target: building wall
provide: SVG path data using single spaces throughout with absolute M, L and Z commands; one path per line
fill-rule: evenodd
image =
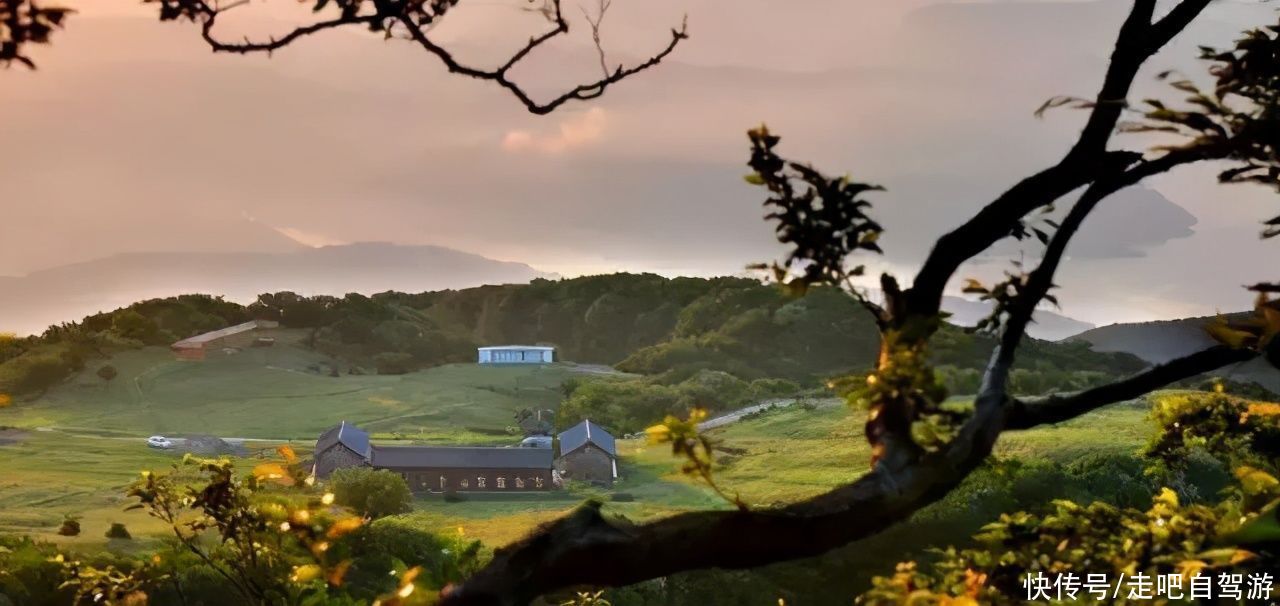
M 489 468 L 485 469 L 431 468 L 398 468 L 391 470 L 402 475 L 412 490 L 416 492 L 511 492 L 544 491 L 553 489 L 551 469 L 507 469 Z
M 608 453 L 590 443 L 560 458 L 557 464 L 561 474 L 565 479 L 573 481 L 584 481 L 598 484 L 611 485 L 614 479 L 613 474 L 614 462 Z
M 333 471 L 340 468 L 361 466 L 367 464 L 363 457 L 339 443 L 332 446 L 325 450 L 315 454 L 315 475 L 320 478 L 328 477 Z
M 495 350 L 479 349 L 478 354 L 478 363 L 485 364 L 491 363 L 496 364 L 533 364 L 552 363 L 554 359 L 554 350 L 528 349 L 518 349 L 514 350 L 508 349 Z
M 173 348 L 173 352 L 178 359 L 189 360 L 205 360 L 205 349 L 202 347 L 186 347 L 184 348 Z

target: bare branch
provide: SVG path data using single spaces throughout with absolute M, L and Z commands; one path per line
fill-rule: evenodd
M 609 71 L 606 59 L 606 55 L 601 39 L 600 28 L 606 13 L 611 5 L 611 0 L 599 0 L 597 13 L 594 19 L 583 6 L 582 11 L 584 16 L 591 28 L 593 41 L 598 54 L 602 74 L 607 78 Z
M 238 54 L 273 53 L 305 37 L 332 29 L 359 26 L 393 37 L 393 29 L 403 28 L 405 38 L 414 42 L 444 63 L 449 72 L 496 83 L 517 98 L 530 112 L 541 115 L 549 113 L 569 101 L 594 99 L 602 95 L 609 86 L 661 63 L 687 36 L 687 17 L 677 29 L 672 29 L 669 44 L 646 60 L 630 67 L 619 66 L 611 72 L 607 68 L 599 30 L 611 0 L 601 0 L 599 12 L 594 19 L 588 16 L 603 72 L 599 79 L 575 86 L 546 101 L 536 101 L 524 88 L 509 77 L 510 71 L 545 43 L 569 33 L 569 24 L 562 13 L 561 0 L 547 0 L 538 10 L 552 25 L 547 31 L 532 37 L 496 68 L 485 68 L 464 64 L 429 36 L 430 31 L 459 0 L 434 0 L 427 2 L 381 1 L 367 2 L 355 0 L 343 4 L 339 16 L 298 27 L 281 36 L 262 40 L 226 41 L 216 34 L 217 17 L 223 12 L 242 4 L 245 0 L 235 0 L 227 6 L 211 5 L 204 0 L 143 0 L 161 5 L 161 20 L 187 20 L 201 23 L 201 36 L 213 51 Z
M 449 51 L 438 45 L 408 18 L 400 19 L 408 30 L 410 38 L 440 59 L 451 72 L 496 83 L 509 91 L 520 100 L 531 113 L 542 115 L 549 113 L 565 103 L 574 100 L 588 100 L 601 96 L 608 86 L 657 65 L 673 52 L 680 42 L 688 38 L 686 18 L 679 29 L 673 29 L 667 46 L 644 62 L 625 69 L 621 67 L 597 81 L 579 85 L 545 102 L 537 102 L 518 84 L 508 78 L 509 70 L 536 48 L 551 39 L 568 31 L 568 25 L 559 11 L 559 0 L 556 0 L 556 28 L 532 39 L 500 67 L 491 71 L 466 65 L 456 60 Z

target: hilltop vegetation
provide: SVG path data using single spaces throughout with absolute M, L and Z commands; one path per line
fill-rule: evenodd
M 683 414 L 696 405 L 716 412 L 758 400 L 820 390 L 832 378 L 870 369 L 878 353 L 878 334 L 870 318 L 848 296 L 832 288 L 815 288 L 805 297 L 793 298 L 776 288 L 746 278 L 666 278 L 650 274 L 617 274 L 411 294 L 388 292 L 368 297 L 360 295 L 306 297 L 290 292 L 264 294 L 248 307 L 201 294 L 151 300 L 51 328 L 39 337 L 0 339 L 0 393 L 38 394 L 80 371 L 99 371 L 109 357 L 144 346 L 158 345 L 251 319 L 273 320 L 306 336 L 299 343 L 335 374 L 400 374 L 451 363 L 471 363 L 476 345 L 503 343 L 554 344 L 561 360 L 613 366 L 636 377 L 576 381 L 565 385 L 566 406 L 560 422 L 569 424 L 589 415 L 622 431 L 632 431 L 667 414 Z M 1123 353 L 1095 353 L 1084 342 L 1056 343 L 1029 342 L 1011 381 L 1019 394 L 1082 388 L 1143 367 L 1141 360 Z M 988 338 L 947 325 L 932 352 L 940 376 L 953 393 L 972 393 L 993 342 Z

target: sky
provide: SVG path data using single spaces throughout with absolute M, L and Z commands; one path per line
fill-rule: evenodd
M 1039 120 L 1031 114 L 1045 99 L 1058 94 L 1093 95 L 1127 2 L 951 2 L 916 0 L 614 0 L 601 32 L 610 62 L 632 62 L 665 45 L 671 28 L 687 15 L 691 37 L 665 64 L 613 87 L 602 98 L 534 117 L 495 85 L 448 75 L 438 61 L 410 44 L 358 31 L 328 31 L 267 57 L 214 56 L 189 24 L 160 24 L 134 0 L 78 0 L 79 13 L 49 46 L 33 53 L 41 69 L 0 71 L 0 261 L 0 276 L 12 276 L 125 252 L 185 251 L 244 252 L 374 241 L 445 246 L 568 276 L 617 271 L 706 276 L 741 273 L 745 264 L 772 259 L 781 252 L 762 217 L 761 194 L 744 182 L 748 128 L 764 122 L 783 137 L 782 153 L 828 171 L 884 185 L 873 212 L 888 229 L 874 267 L 907 276 L 937 237 L 1025 174 L 1052 163 L 1072 140 L 1083 114 L 1060 109 Z M 1274 278 L 1275 245 L 1258 241 L 1259 221 L 1275 215 L 1276 195 L 1258 188 L 1217 186 L 1210 166 L 1151 181 L 1109 201 L 1088 221 L 1059 278 L 1063 314 L 1098 324 L 1200 315 L 1245 308 L 1251 301 L 1240 285 Z M 489 65 L 544 26 L 523 0 L 466 0 L 431 33 L 466 60 Z M 1276 23 L 1276 8 L 1251 1 L 1222 0 L 1140 77 L 1139 95 L 1177 98 L 1153 78 L 1163 68 L 1200 74 L 1195 45 L 1228 43 L 1244 26 Z M 535 54 L 513 74 L 539 97 L 599 73 L 581 10 L 597 6 L 566 1 L 572 35 Z M 257 0 L 228 14 L 228 37 L 285 30 L 312 17 L 295 0 Z M 1005 243 L 963 270 L 960 276 L 996 277 L 1012 258 L 1036 255 L 1034 247 Z M 1140 150 L 1147 142 L 1129 137 L 1120 143 Z

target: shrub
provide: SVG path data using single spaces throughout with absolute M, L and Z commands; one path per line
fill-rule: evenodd
M 377 354 L 374 358 L 374 362 L 378 374 L 383 375 L 402 375 L 411 372 L 415 369 L 416 365 L 415 359 L 412 355 L 404 353 L 395 353 L 389 352 Z
M 78 536 L 81 531 L 81 526 L 77 518 L 69 516 L 64 518 L 64 519 L 57 533 L 62 536 Z
M 97 370 L 96 375 L 105 382 L 109 382 L 115 379 L 119 374 L 117 370 L 114 366 L 108 364 L 102 366 Z
M 377 518 L 410 511 L 412 507 L 412 495 L 406 482 L 400 475 L 388 470 L 375 470 L 365 467 L 353 467 L 336 470 L 330 478 L 329 485 L 337 503 L 351 508 L 371 518 Z
M 131 535 L 123 523 L 112 523 L 104 536 L 111 539 L 132 539 Z

